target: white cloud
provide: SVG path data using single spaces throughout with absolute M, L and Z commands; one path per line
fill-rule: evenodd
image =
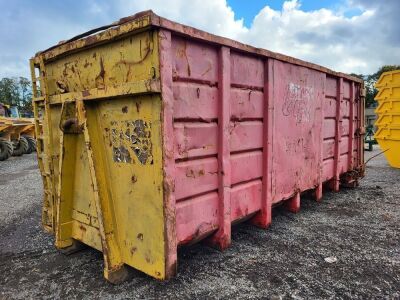
M 327 9 L 323 9 L 307 12 L 302 11 L 299 1 L 293 0 L 284 3 L 282 11 L 275 11 L 268 7 L 263 8 L 255 18 L 249 31 L 240 35 L 240 39 L 260 47 L 279 52 L 323 65 L 344 72 L 351 72 L 366 73 L 375 71 L 382 63 L 381 53 L 371 53 L 372 45 L 370 36 L 364 35 L 362 31 L 372 25 L 374 15 L 373 11 L 365 11 L 359 16 L 347 18 L 343 15 Z
M 250 44 L 310 61 L 342 72 L 371 73 L 384 64 L 400 64 L 400 26 L 398 20 L 400 13 L 400 2 L 396 0 L 379 1 L 365 0 L 350 0 L 336 9 L 320 9 L 306 12 L 302 10 L 301 2 L 294 0 L 284 2 L 281 10 L 275 10 L 266 6 L 257 14 L 249 28 L 245 26 L 243 20 L 235 18 L 233 10 L 227 5 L 226 0 L 170 0 L 166 4 L 165 0 L 116 0 L 111 2 L 104 0 L 90 1 L 92 0 L 53 2 L 39 0 L 33 5 L 27 0 L 6 2 L 10 9 L 0 21 L 0 76 L 29 76 L 27 59 L 38 51 L 48 47 L 62 39 L 66 39 L 91 28 L 110 23 L 122 17 L 147 9 L 152 9 L 158 14 L 178 22 Z M 359 9 L 360 15 L 346 17 L 346 10 Z M 25 5 L 18 2 L 26 1 Z
M 193 0 L 189 1 L 181 0 L 169 0 L 167 6 L 165 0 L 144 0 L 140 1 L 119 0 L 118 2 L 122 12 L 128 9 L 132 11 L 138 11 L 147 9 L 151 9 L 158 14 L 187 25 L 194 26 L 200 29 L 208 31 L 218 35 L 234 38 L 238 36 L 239 34 L 247 32 L 247 28 L 244 25 L 243 20 L 236 20 L 232 9 L 227 4 L 225 0 Z

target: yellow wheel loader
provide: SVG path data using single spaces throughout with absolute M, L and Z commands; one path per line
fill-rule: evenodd
M 11 127 L 12 129 L 12 121 L 2 118 L 0 118 L 0 161 L 3 161 L 9 158 L 13 153 L 13 143 L 10 141 L 9 136 L 9 131 Z
M 0 160 L 4 160 L 11 156 L 11 155 L 18 156 L 25 154 L 31 153 L 36 150 L 36 142 L 34 134 L 34 124 L 33 119 L 27 118 L 20 118 L 16 107 L 11 108 L 8 106 L 0 103 Z M 11 153 L 9 152 L 11 147 Z

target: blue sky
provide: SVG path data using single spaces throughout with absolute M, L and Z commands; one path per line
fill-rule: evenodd
M 243 18 L 246 26 L 250 27 L 253 20 L 260 10 L 267 5 L 276 10 L 280 10 L 284 1 L 280 0 L 228 0 L 229 7 L 230 5 L 234 11 L 237 18 Z M 323 8 L 336 10 L 342 8 L 346 7 L 346 1 L 328 0 L 301 0 L 301 6 L 302 10 L 307 12 Z M 351 17 L 357 15 L 361 13 L 361 9 L 348 7 L 344 13 L 346 17 Z
M 65 0 L 59 1 L 37 0 L 0 0 L 0 5 L 3 13 L 0 19 L 0 77 L 21 76 L 29 77 L 28 60 L 37 52 L 85 31 L 102 25 L 111 23 L 121 18 L 150 8 L 163 17 L 219 35 L 227 37 L 255 46 L 282 53 L 325 66 L 335 70 L 350 73 L 371 74 L 384 64 L 400 64 L 400 0 L 321 0 L 317 1 L 305 0 L 169 0 L 167 6 L 165 0 Z

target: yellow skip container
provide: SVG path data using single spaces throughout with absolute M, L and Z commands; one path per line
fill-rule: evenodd
M 400 70 L 391 71 L 383 73 L 375 86 L 378 90 L 378 94 L 375 98 L 378 102 L 378 108 L 374 111 L 378 114 L 378 118 L 375 124 L 378 128 L 375 135 L 375 138 L 379 144 L 383 151 L 385 151 L 385 156 L 392 167 L 400 168 Z

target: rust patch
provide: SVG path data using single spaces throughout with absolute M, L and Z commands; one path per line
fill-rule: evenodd
M 145 258 L 146 262 L 150 264 L 151 262 L 151 258 L 148 252 L 145 253 Z
M 130 159 L 122 159 L 121 154 L 124 154 L 125 156 L 130 158 L 136 156 L 139 162 L 144 165 L 147 164 L 153 164 L 151 133 L 151 123 L 140 119 L 132 121 L 115 121 L 111 122 L 111 133 L 110 137 L 114 152 L 114 162 L 130 162 L 134 163 L 134 161 Z
M 88 36 L 85 40 L 85 46 L 90 45 L 96 42 L 97 42 L 98 38 L 98 36 L 94 35 L 90 35 L 92 36 Z
M 58 92 L 61 93 L 66 93 L 68 92 L 68 88 L 66 84 L 62 81 L 61 80 L 57 80 L 56 83 Z
M 100 70 L 99 75 L 95 78 L 96 86 L 99 88 L 104 88 L 105 86 L 104 80 L 105 76 L 105 71 L 103 59 L 104 58 L 100 57 Z
M 187 74 L 189 78 L 191 75 L 191 70 L 189 60 L 186 52 L 187 50 L 187 45 L 186 41 L 184 41 L 183 46 L 178 47 L 176 51 L 176 57 L 184 58 L 186 61 L 187 67 L 186 65 L 187 70 Z
M 62 107 L 62 109 L 59 124 L 59 128 L 65 133 L 77 134 L 82 132 L 83 128 L 79 123 L 77 117 L 76 107 L 76 103 L 74 102 L 65 102 Z
M 203 176 L 205 175 L 205 171 L 203 169 L 198 171 L 196 171 L 192 169 L 187 169 L 186 172 L 186 177 L 193 178 L 194 178 L 198 177 Z
M 144 234 L 140 233 L 137 235 L 137 239 L 140 239 L 138 240 L 143 241 L 143 235 Z
M 201 75 L 202 77 L 208 73 L 210 70 L 211 72 L 212 67 L 212 63 L 210 61 L 207 68 Z
M 127 113 L 128 111 L 128 107 L 126 106 L 125 105 L 122 109 L 123 114 L 124 113 Z
M 120 147 L 113 147 L 113 158 L 115 162 L 127 163 L 131 163 L 132 161 L 129 151 L 123 146 L 118 146 Z

